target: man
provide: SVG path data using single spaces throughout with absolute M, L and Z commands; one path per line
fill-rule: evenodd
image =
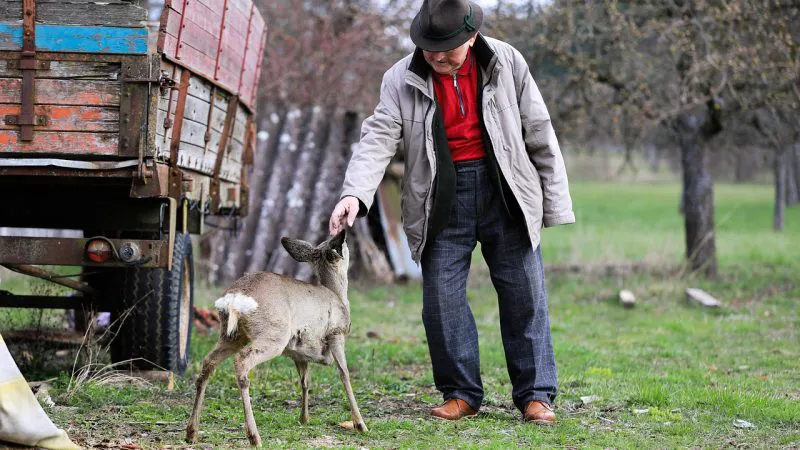
M 476 414 L 483 400 L 476 325 L 466 298 L 466 283 L 473 249 L 479 241 L 499 300 L 501 330 L 514 402 L 528 422 L 549 423 L 556 419 L 551 407 L 557 392 L 557 378 L 550 331 L 542 260 L 539 244 L 541 227 L 575 222 L 564 163 L 544 102 L 521 54 L 510 45 L 478 34 L 484 15 L 477 4 L 464 0 L 425 0 L 411 27 L 411 37 L 418 49 L 385 72 L 378 104 L 373 115 L 364 121 L 360 143 L 348 166 L 342 196 L 330 219 L 331 234 L 367 213 L 386 167 L 399 147 L 406 152 L 401 214 L 413 258 L 421 264 L 423 279 L 423 317 L 436 387 L 443 393 L 444 403 L 431 411 L 432 416 L 453 420 Z

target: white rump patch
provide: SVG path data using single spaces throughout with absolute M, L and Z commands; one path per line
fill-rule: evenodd
M 251 297 L 240 292 L 235 292 L 233 293 L 229 293 L 218 299 L 215 303 L 216 308 L 221 311 L 230 311 L 232 310 L 242 314 L 246 315 L 257 309 L 258 305 L 256 301 Z

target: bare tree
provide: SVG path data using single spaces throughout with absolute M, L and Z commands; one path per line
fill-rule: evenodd
M 714 237 L 713 183 L 709 167 L 708 147 L 724 129 L 727 117 L 763 106 L 771 95 L 796 85 L 798 69 L 795 56 L 786 61 L 786 55 L 796 55 L 795 46 L 797 12 L 788 1 L 753 0 L 711 1 L 660 0 L 626 1 L 609 0 L 593 1 L 561 0 L 539 8 L 533 2 L 512 8 L 513 14 L 506 14 L 506 22 L 518 22 L 518 29 L 531 31 L 516 34 L 516 39 L 532 66 L 545 63 L 545 71 L 555 76 L 554 120 L 586 126 L 607 126 L 614 131 L 610 134 L 622 143 L 628 156 L 641 136 L 653 127 L 667 127 L 672 130 L 681 152 L 683 183 L 682 205 L 686 235 L 686 253 L 691 269 L 714 277 L 717 271 Z M 526 15 L 531 19 L 528 24 L 521 23 L 519 18 Z

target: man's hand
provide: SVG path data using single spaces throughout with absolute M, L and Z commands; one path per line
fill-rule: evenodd
M 356 197 L 350 196 L 346 196 L 340 200 L 332 212 L 329 224 L 329 229 L 330 235 L 335 235 L 341 231 L 346 220 L 347 225 L 351 227 L 354 223 L 360 207 L 360 202 Z

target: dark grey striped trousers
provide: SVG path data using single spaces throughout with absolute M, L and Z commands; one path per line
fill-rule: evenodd
M 436 386 L 446 400 L 456 398 L 466 401 L 476 410 L 480 407 L 484 394 L 481 380 L 477 329 L 466 295 L 467 281 L 472 252 L 479 241 L 498 296 L 500 312 L 500 324 L 508 371 L 513 387 L 512 396 L 515 404 L 521 411 L 529 401 L 538 400 L 553 404 L 557 391 L 557 375 L 551 339 L 543 265 L 540 248 L 533 249 L 523 224 L 515 224 L 510 220 L 484 160 L 456 163 L 457 179 L 456 198 L 447 227 L 426 244 L 422 257 L 423 289 L 423 320 L 425 327 Z

